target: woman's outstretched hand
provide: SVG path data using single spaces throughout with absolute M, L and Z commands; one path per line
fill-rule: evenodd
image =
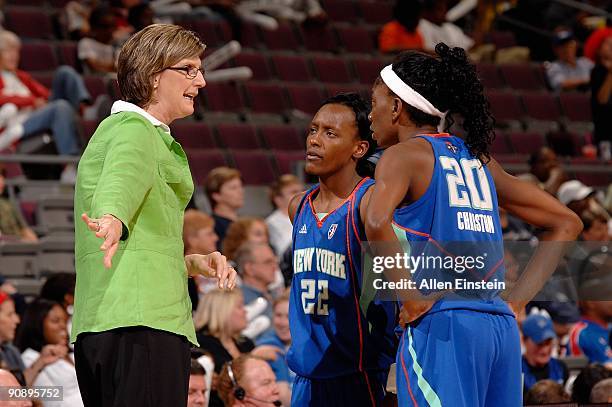
M 104 215 L 100 218 L 91 218 L 85 213 L 82 214 L 82 219 L 86 224 L 91 232 L 95 232 L 96 237 L 104 239 L 104 241 L 99 250 L 105 251 L 104 260 L 104 264 L 105 268 L 112 268 L 112 259 L 118 248 L 123 229 L 123 225 L 120 220 L 109 214 Z

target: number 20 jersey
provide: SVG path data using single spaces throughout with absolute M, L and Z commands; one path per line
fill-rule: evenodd
M 289 368 L 299 375 L 313 379 L 326 379 L 366 371 L 388 369 L 395 356 L 397 341 L 393 332 L 396 322 L 397 305 L 393 302 L 370 301 L 366 304 L 360 304 L 362 284 L 361 241 L 366 240 L 359 213 L 359 206 L 362 198 L 374 181 L 365 177 L 341 205 L 320 220 L 311 203 L 319 190 L 319 184 L 307 191 L 297 210 L 293 225 L 293 263 L 294 273 L 291 289 L 289 309 L 289 318 L 292 341 L 287 357 Z

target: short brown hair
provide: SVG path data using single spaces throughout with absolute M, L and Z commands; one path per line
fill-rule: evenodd
M 219 193 L 223 185 L 228 182 L 236 178 L 241 178 L 241 173 L 237 169 L 221 166 L 222 167 L 217 167 L 210 171 L 207 176 L 205 182 L 205 191 L 208 198 L 213 209 L 215 208 L 216 204 L 212 196 L 215 193 Z
M 301 184 L 300 179 L 296 176 L 292 174 L 283 174 L 270 186 L 269 197 L 271 203 L 273 207 L 275 207 L 274 198 L 281 195 L 284 188 L 290 185 L 295 184 Z
M 546 380 L 541 380 L 535 383 L 526 394 L 524 402 L 526 404 L 538 405 L 543 404 L 551 404 L 568 402 L 571 400 L 570 396 L 566 393 L 562 385 L 551 380 L 545 379 Z
M 183 235 L 183 239 L 185 242 L 187 237 L 196 234 L 199 230 L 210 227 L 214 227 L 214 221 L 212 217 L 205 213 L 195 209 L 186 209 L 184 216 Z
M 230 260 L 235 260 L 235 256 L 240 246 L 247 241 L 249 229 L 250 229 L 254 222 L 260 222 L 266 227 L 266 234 L 268 234 L 267 226 L 264 219 L 255 217 L 243 217 L 232 223 L 227 230 L 222 245 L 222 253 Z
M 170 24 L 153 24 L 136 33 L 123 45 L 118 58 L 118 66 L 117 79 L 120 90 L 125 100 L 144 108 L 150 105 L 153 101 L 154 75 L 184 59 L 189 58 L 200 57 L 204 51 L 205 47 L 196 34 L 179 26 Z

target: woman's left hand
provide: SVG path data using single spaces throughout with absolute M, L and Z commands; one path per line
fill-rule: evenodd
M 218 285 L 220 289 L 233 289 L 236 284 L 236 279 L 237 275 L 235 269 L 230 265 L 229 265 L 225 256 L 218 252 L 214 252 L 207 255 L 193 254 L 185 256 L 185 260 L 189 277 L 190 276 L 201 275 L 208 278 L 218 278 Z

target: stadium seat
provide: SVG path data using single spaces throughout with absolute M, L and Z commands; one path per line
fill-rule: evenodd
M 504 83 L 500 75 L 498 65 L 491 63 L 480 63 L 476 65 L 479 78 L 485 88 L 504 88 Z
M 223 45 L 226 41 L 222 37 L 219 26 L 220 22 L 213 21 L 209 19 L 200 18 L 200 19 L 189 20 L 181 23 L 183 25 L 197 33 L 203 42 L 209 47 L 217 47 Z
M 496 49 L 500 49 L 512 47 L 516 46 L 517 44 L 515 37 L 513 33 L 508 31 L 493 31 L 488 34 L 488 39 L 494 46 L 495 44 Z
M 542 90 L 546 89 L 546 85 L 538 70 L 529 64 L 525 63 L 526 64 L 510 64 L 500 65 L 501 74 L 508 86 L 513 89 L 526 90 Z
M 3 242 L 0 246 L 0 268 L 3 277 L 7 278 L 16 277 L 20 278 L 27 277 L 38 277 L 38 267 L 37 256 L 40 249 L 40 245 L 36 243 Z
M 41 252 L 39 252 L 38 257 L 39 270 L 42 275 L 47 274 L 64 272 L 75 273 L 74 256 L 74 237 L 71 233 L 70 235 L 59 235 L 41 242 Z
M 332 21 L 356 22 L 358 20 L 359 16 L 355 1 L 343 0 L 323 0 L 321 4 L 323 8 L 328 15 Z
M 564 114 L 570 121 L 585 122 L 590 122 L 592 121 L 590 97 L 586 94 L 580 93 L 568 93 L 560 93 L 560 102 Z
M 325 96 L 319 86 L 311 84 L 297 85 L 288 84 L 287 88 L 291 104 L 294 109 L 310 114 L 314 114 L 318 109 Z
M 80 65 L 77 54 L 77 42 L 62 42 L 58 44 L 58 50 L 61 63 L 62 64 L 70 66 L 74 68 L 78 71 L 80 70 Z
M 582 148 L 585 144 L 585 140 L 584 135 L 578 133 L 574 133 L 563 131 L 558 132 L 552 132 L 547 135 L 547 143 L 559 156 L 578 156 L 581 154 Z
M 53 81 L 53 74 L 51 73 L 46 73 L 32 72 L 32 77 L 37 81 L 49 89 L 51 89 Z
M 299 55 L 272 55 L 272 63 L 280 79 L 286 81 L 306 82 L 311 81 L 313 77 L 310 72 L 307 62 L 307 59 Z
M 299 27 L 306 49 L 311 51 L 332 52 L 336 51 L 338 48 L 338 44 L 334 33 L 329 25 L 314 25 L 312 26 L 301 26 Z
M 491 107 L 491 111 L 496 120 L 497 124 L 514 127 L 515 128 L 524 114 L 522 107 L 517 96 L 510 92 L 495 90 L 490 90 L 486 92 Z
M 99 95 L 109 94 L 107 86 L 103 77 L 97 76 L 85 76 L 84 81 L 85 85 L 94 101 Z
M 532 132 L 515 132 L 510 132 L 506 134 L 510 142 L 513 151 L 517 154 L 530 154 L 536 151 L 542 147 L 546 144 L 546 139 L 544 135 L 540 133 Z
M 37 212 L 36 217 L 38 221 L 38 226 L 43 229 L 46 233 L 61 232 L 70 232 L 74 231 L 74 216 L 73 209 L 74 203 L 72 197 L 51 197 L 47 198 L 40 198 L 37 204 Z
M 243 181 L 245 184 L 252 185 L 260 185 L 269 184 L 275 180 L 276 175 L 270 159 L 267 153 L 262 151 L 231 151 L 230 154 L 234 162 L 237 169 L 241 172 Z
M 210 128 L 205 124 L 200 122 L 186 121 L 179 121 L 181 122 L 176 122 L 171 125 L 171 132 L 175 139 L 182 145 L 183 149 L 210 149 L 217 148 L 217 144 L 212 135 Z
M 594 172 L 580 171 L 575 172 L 575 177 L 586 185 L 596 187 L 605 187 L 609 186 L 612 182 L 612 177 L 608 171 Z
M 296 174 L 296 166 L 300 162 L 305 160 L 306 155 L 305 151 L 279 151 L 273 150 L 273 154 L 277 164 L 278 169 L 280 174 L 285 174 L 289 173 Z
M 512 154 L 513 152 L 509 145 L 507 137 L 505 133 L 497 131 L 496 136 L 492 143 L 491 148 L 491 153 L 495 155 L 500 154 Z
M 356 58 L 351 61 L 357 76 L 360 83 L 372 86 L 375 80 L 379 75 L 381 70 L 384 66 L 384 63 L 377 59 Z
M 248 67 L 253 71 L 253 75 L 252 79 L 257 80 L 267 80 L 271 78 L 271 71 L 268 65 L 267 58 L 259 52 L 243 52 L 235 57 L 234 59 L 236 66 L 244 66 Z
M 231 82 L 229 83 L 210 83 L 204 88 L 200 90 L 199 98 L 205 108 L 214 111 L 223 111 L 234 112 L 241 111 L 245 105 L 239 88 L 236 83 Z
M 269 125 L 260 127 L 259 131 L 268 149 L 283 150 L 299 150 L 304 148 L 305 143 L 304 138 L 295 127 L 286 125 Z
M 527 115 L 532 118 L 543 121 L 558 121 L 561 117 L 560 109 L 557 101 L 552 94 L 544 93 L 525 92 L 520 95 L 523 102 Z
M 41 42 L 35 43 L 24 43 L 21 48 L 20 67 L 23 70 L 27 72 L 36 71 L 54 71 L 58 66 L 58 61 L 53 48 L 50 44 Z
M 368 54 L 372 54 L 376 49 L 376 45 L 372 33 L 365 28 L 360 26 L 351 25 L 351 26 L 336 27 L 336 31 L 340 39 L 342 47 L 349 52 Z
M 270 113 L 283 114 L 288 105 L 285 101 L 283 91 L 279 86 L 270 84 L 258 83 L 245 83 L 245 89 L 251 110 L 253 113 Z
M 83 145 L 87 145 L 87 144 L 93 135 L 99 124 L 97 120 L 82 120 L 81 123 L 81 133 L 83 144 Z
M 292 24 L 280 22 L 277 30 L 272 31 L 268 30 L 262 30 L 262 35 L 267 48 L 274 50 L 290 50 L 294 51 L 300 47 L 301 43 Z
M 219 124 L 216 129 L 220 143 L 226 148 L 237 150 L 242 150 L 257 149 L 261 147 L 259 140 L 258 140 L 255 128 L 251 125 L 247 124 L 231 124 Z
M 359 6 L 362 18 L 368 23 L 375 24 L 383 24 L 391 21 L 393 17 L 392 14 L 393 4 L 376 1 L 369 1 L 360 1 Z
M 318 57 L 316 56 L 312 59 L 315 71 L 320 81 L 328 83 L 348 83 L 353 81 L 346 62 L 342 58 L 334 57 Z
M 255 23 L 242 21 L 241 35 L 240 42 L 243 47 L 252 48 L 259 48 L 261 44 L 261 38 L 260 34 L 259 29 Z
M 9 8 L 7 7 L 5 11 L 6 25 L 7 29 L 14 32 L 22 39 L 32 38 L 41 39 L 53 39 L 53 31 L 50 16 L 43 11 L 36 8 Z
M 212 169 L 221 166 L 227 166 L 227 161 L 221 150 L 215 149 L 209 149 L 205 150 L 197 149 L 185 149 L 189 160 L 189 165 L 196 185 L 203 185 L 208 174 Z

